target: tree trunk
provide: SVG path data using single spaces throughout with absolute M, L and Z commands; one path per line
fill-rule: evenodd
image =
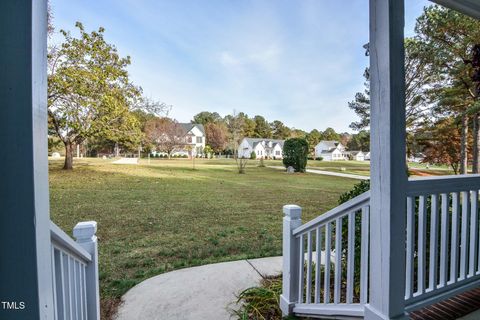
M 73 168 L 73 154 L 74 150 L 73 146 L 71 142 L 64 142 L 65 146 L 65 160 L 63 169 L 66 170 L 72 170 Z
M 468 144 L 468 115 L 465 113 L 462 117 L 462 122 L 461 149 L 461 157 L 460 170 L 460 174 L 467 174 L 468 162 L 468 150 L 467 152 Z
M 476 113 L 474 116 L 473 123 L 473 165 L 472 172 L 475 173 L 479 173 L 480 165 L 480 148 L 479 150 L 480 142 L 480 113 Z

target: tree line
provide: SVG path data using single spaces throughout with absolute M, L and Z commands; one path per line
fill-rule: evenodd
M 88 150 L 89 155 L 94 156 L 100 152 L 111 153 L 111 150 L 121 150 L 138 153 L 140 147 L 145 153 L 155 149 L 171 154 L 176 148 L 188 147 L 184 139 L 182 129 L 176 120 L 168 117 L 171 106 L 147 98 L 143 95 L 142 88 L 131 82 L 127 69 L 131 62 L 130 56 L 121 57 L 115 46 L 107 42 L 104 37 L 104 27 L 87 33 L 82 23 L 77 22 L 75 26 L 80 36 L 75 37 L 69 31 L 59 30 L 64 39 L 60 45 L 50 45 L 48 49 L 48 101 L 49 147 L 63 145 L 65 149 L 64 169 L 72 169 L 75 146 L 81 145 Z M 222 117 L 216 112 L 203 111 L 194 116 L 191 122 L 204 125 L 207 141 L 206 152 L 232 154 L 239 139 L 246 137 L 285 139 L 299 137 L 306 138 L 312 150 L 320 140 L 337 140 L 356 149 L 368 149 L 368 141 L 363 131 L 353 137 L 347 133 L 337 133 L 332 127 L 321 131 L 315 129 L 309 132 L 286 126 L 282 121 L 276 120 L 270 122 L 260 115 L 250 117 L 242 112 Z M 49 34 L 54 30 L 50 19 Z M 236 129 L 231 129 L 234 122 Z
M 422 15 L 416 20 L 415 36 L 405 39 L 406 112 L 407 134 L 407 154 L 412 155 L 423 153 L 425 163 L 442 164 L 448 165 L 457 173 L 466 174 L 470 164 L 474 173 L 479 173 L 480 157 L 480 105 L 479 101 L 480 67 L 480 22 L 449 9 L 435 5 L 424 7 Z M 354 99 L 348 106 L 359 116 L 359 120 L 350 125 L 351 129 L 368 131 L 370 120 L 369 68 L 365 72 L 365 91 L 356 94 Z

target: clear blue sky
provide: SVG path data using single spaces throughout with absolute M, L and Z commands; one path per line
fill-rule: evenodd
M 314 128 L 322 130 L 330 126 L 339 131 L 350 131 L 348 124 L 357 117 L 346 106 L 357 91 L 363 90 L 363 72 L 368 63 L 362 47 L 368 40 L 368 0 L 204 0 L 51 0 L 56 30 L 73 30 L 76 21 L 81 21 L 89 31 L 100 26 L 106 28 L 106 39 L 118 47 L 120 54 L 132 56 L 132 64 L 129 69 L 132 80 L 143 88 L 146 96 L 173 105 L 171 116 L 182 122 L 190 121 L 195 113 L 206 110 L 219 112 L 222 116 L 235 110 L 246 112 L 249 116 L 264 115 L 269 121 L 280 120 L 289 126 L 309 131 Z M 428 0 L 407 0 L 406 35 L 412 35 L 415 20 Z M 51 41 L 58 42 L 60 38 L 57 34 Z

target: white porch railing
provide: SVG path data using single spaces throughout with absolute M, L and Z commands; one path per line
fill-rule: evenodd
M 52 270 L 54 301 L 55 319 L 60 320 L 92 320 L 100 320 L 99 305 L 98 257 L 97 239 L 95 235 L 97 226 L 95 221 L 77 223 L 73 230 L 74 237 L 78 240 L 76 242 L 52 222 L 50 228 L 52 248 L 51 247 L 52 259 Z
M 284 207 L 283 261 L 284 265 L 283 279 L 283 293 L 281 297 L 281 308 L 284 313 L 293 313 L 301 315 L 310 315 L 363 317 L 363 306 L 368 300 L 368 295 L 369 207 L 370 192 L 366 192 L 301 226 L 301 207 L 289 205 Z M 356 282 L 360 287 L 355 288 Z
M 302 225 L 301 220 L 301 208 L 294 205 L 284 206 L 283 239 L 283 291 L 280 303 L 283 313 L 311 316 L 338 317 L 364 317 L 364 305 L 368 303 L 369 295 L 369 224 L 370 194 L 367 192 Z M 407 224 L 405 236 L 406 260 L 406 273 L 405 312 L 414 311 L 480 285 L 480 227 L 479 203 L 480 175 L 469 175 L 415 179 L 408 182 L 405 212 Z
M 479 285 L 480 276 L 479 243 L 479 218 L 478 211 L 480 183 L 480 175 L 470 175 L 466 176 L 453 176 L 442 178 L 427 178 L 409 181 L 407 193 L 406 275 L 406 289 L 405 296 L 407 310 L 413 310 L 434 303 L 471 288 Z

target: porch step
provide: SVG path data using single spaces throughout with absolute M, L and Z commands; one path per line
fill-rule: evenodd
M 480 288 L 476 288 L 458 295 L 449 299 L 440 302 L 411 313 L 409 317 L 413 320 L 453 320 L 458 319 L 480 309 Z

